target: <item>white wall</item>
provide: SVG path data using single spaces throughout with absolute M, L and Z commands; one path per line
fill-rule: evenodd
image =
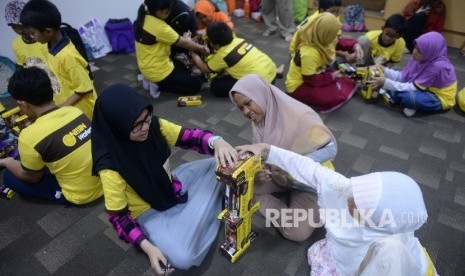
M 143 1 L 141 0 L 80 0 L 76 1 L 66 0 L 51 0 L 58 8 L 62 16 L 62 21 L 71 24 L 73 27 L 77 28 L 87 22 L 92 18 L 96 18 L 100 21 L 102 25 L 110 18 L 128 18 L 132 21 L 134 21 L 136 17 L 138 8 Z M 17 35 L 6 23 L 4 14 L 5 6 L 11 0 L 0 0 L 0 55 L 8 57 L 14 61 L 14 55 L 11 46 L 11 42 Z

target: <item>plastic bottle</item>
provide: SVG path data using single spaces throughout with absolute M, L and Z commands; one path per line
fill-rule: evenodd
M 244 15 L 246 18 L 250 18 L 250 4 L 249 0 L 244 0 Z

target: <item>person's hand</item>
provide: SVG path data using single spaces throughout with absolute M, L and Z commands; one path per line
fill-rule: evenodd
M 371 87 L 375 88 L 379 87 L 383 87 L 384 84 L 386 80 L 387 79 L 383 76 L 379 77 L 373 77 L 372 76 L 371 81 L 367 81 Z
M 141 242 L 140 246 L 142 250 L 146 253 L 149 258 L 151 265 L 152 269 L 154 269 L 157 274 L 162 275 L 166 275 L 171 273 L 174 272 L 174 268 L 170 267 L 168 262 L 165 257 L 159 249 L 158 247 L 154 246 L 151 242 L 146 239 L 145 239 Z M 161 262 L 166 269 L 162 268 L 162 267 L 160 263 Z
M 261 155 L 265 161 L 266 160 L 271 147 L 269 144 L 261 143 L 258 144 L 247 145 L 237 146 L 236 149 L 237 151 L 239 156 L 249 152 L 253 153 L 255 156 L 255 160 L 258 161 Z
M 210 54 L 210 50 L 207 46 L 203 45 L 202 48 L 202 50 L 200 52 L 201 54 L 206 55 Z
M 346 62 L 352 64 L 357 62 L 357 54 L 355 51 L 352 53 L 346 52 L 346 54 L 344 55 Z
M 356 62 L 360 62 L 363 61 L 364 55 L 364 53 L 362 47 L 358 43 L 354 45 L 354 52 L 355 54 Z
M 265 164 L 264 164 L 259 172 L 256 173 L 256 176 L 255 176 L 258 181 L 262 183 L 266 183 L 272 181 L 272 176 L 271 178 L 272 173 L 270 169 L 270 167 Z
M 238 156 L 237 152 L 231 145 L 221 138 L 222 139 L 215 140 L 213 144 L 215 157 L 217 164 L 222 165 L 220 166 L 225 167 L 228 165 L 232 167 L 236 165 L 238 160 Z
M 334 79 L 339 78 L 344 76 L 344 73 L 339 70 L 335 70 L 337 71 L 334 71 L 330 74 L 332 74 L 332 78 Z

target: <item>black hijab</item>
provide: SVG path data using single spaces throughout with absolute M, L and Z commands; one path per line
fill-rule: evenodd
M 139 196 L 151 205 L 155 210 L 165 210 L 173 206 L 178 202 L 170 179 L 163 166 L 170 154 L 170 148 L 161 133 L 158 119 L 155 115 L 152 120 L 147 140 L 142 142 L 134 142 L 130 140 L 130 132 L 136 120 L 146 108 L 152 113 L 153 107 L 134 90 L 125 84 L 116 84 L 108 87 L 97 98 L 94 109 L 92 125 L 92 140 L 93 174 L 97 175 L 101 170 L 108 169 L 117 171 L 135 191 Z

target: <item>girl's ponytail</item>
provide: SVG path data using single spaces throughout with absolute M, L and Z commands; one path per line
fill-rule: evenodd
M 144 22 L 145 17 L 147 13 L 146 12 L 146 8 L 144 4 L 141 4 L 140 8 L 139 6 L 137 17 L 135 21 L 134 22 L 134 32 L 135 40 L 138 41 L 139 41 L 142 36 L 142 33 Z

